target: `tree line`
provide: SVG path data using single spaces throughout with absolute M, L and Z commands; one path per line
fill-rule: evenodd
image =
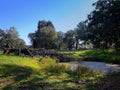
M 83 40 L 83 36 L 87 28 L 86 29 L 86 24 L 84 22 L 80 22 L 75 30 L 70 30 L 65 33 L 61 31 L 56 32 L 55 28 L 54 27 L 54 26 L 51 21 L 47 21 L 41 20 L 43 21 L 39 21 L 38 24 L 37 30 L 33 33 L 29 33 L 28 37 L 30 38 L 31 42 L 33 48 L 41 48 L 50 49 L 69 50 L 76 49 L 76 50 L 78 49 L 79 41 L 82 40 Z
M 11 27 L 7 30 L 4 30 L 0 29 L 0 49 L 3 49 L 6 45 L 7 47 L 20 48 L 24 48 L 25 46 L 25 41 L 19 37 L 19 34 L 15 27 Z
M 72 30 L 68 30 L 67 32 L 58 31 L 58 32 L 56 31 L 54 26 L 51 21 L 48 21 L 42 20 L 38 22 L 37 30 L 34 32 L 29 33 L 28 36 L 31 42 L 31 47 L 34 48 L 56 49 L 63 50 L 77 50 L 83 48 L 89 48 L 104 49 L 108 49 L 113 48 L 116 50 L 120 50 L 120 0 L 98 0 L 97 2 L 93 3 L 93 5 L 95 8 L 88 16 L 87 20 L 83 21 L 79 23 L 78 24 L 76 28 Z M 13 46 L 17 46 L 20 47 L 25 44 L 23 40 L 19 38 L 18 33 L 19 32 L 16 32 L 15 28 L 9 28 L 11 29 L 6 32 L 3 31 L 5 30 L 0 30 L 0 42 L 3 43 L 0 47 L 6 43 L 7 43 Z M 11 38 L 6 38 L 9 36 Z M 11 33 L 11 34 L 9 33 L 10 31 Z

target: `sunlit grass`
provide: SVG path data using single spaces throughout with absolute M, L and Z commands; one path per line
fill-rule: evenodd
M 0 64 L 4 64 L 15 65 L 25 66 L 37 69 L 41 68 L 40 67 L 38 59 L 34 58 L 24 57 L 14 56 L 8 55 L 4 55 L 0 54 Z
M 81 50 L 79 51 L 63 51 L 59 52 L 61 51 L 57 52 L 60 53 L 64 55 L 65 54 L 70 56 L 71 57 L 78 58 L 79 60 L 83 59 L 81 60 L 89 61 L 93 61 L 104 62 L 111 63 L 120 64 L 120 52 L 117 52 L 113 50 L 104 50 L 106 51 L 100 50 Z

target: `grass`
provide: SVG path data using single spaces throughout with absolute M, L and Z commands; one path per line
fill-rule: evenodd
M 87 80 L 91 81 L 92 84 L 93 80 L 89 79 L 91 78 L 94 78 L 94 81 L 95 83 L 96 77 L 102 77 L 102 75 L 98 74 L 91 73 L 92 71 L 86 75 L 83 72 L 84 71 L 88 72 L 89 70 L 88 68 L 84 69 L 84 68 L 79 69 L 79 73 L 80 71 L 81 73 L 78 74 L 77 71 L 72 72 L 69 65 L 67 64 L 56 63 L 56 60 L 49 57 L 41 58 L 40 60 L 36 58 L 22 57 L 11 55 L 13 56 L 8 55 L 4 55 L 0 54 L 0 89 L 5 90 L 39 90 L 56 89 L 73 90 L 78 88 L 78 87 L 82 88 L 86 88 L 86 85 L 84 84 L 79 85 L 78 81 L 87 81 Z
M 107 75 L 102 78 L 101 79 L 100 81 L 93 85 L 91 85 L 91 88 L 95 88 L 91 90 L 120 90 L 120 72 L 112 74 L 111 74 L 109 74 Z
M 80 51 L 61 51 L 57 52 L 59 53 L 71 56 L 75 58 L 81 59 L 87 61 L 92 61 L 105 62 L 109 63 L 120 64 L 120 52 L 117 52 L 113 50 L 108 50 L 104 52 L 101 50 L 84 50 Z
M 109 76 L 105 76 L 96 71 L 96 72 L 91 71 L 89 68 L 83 67 L 78 67 L 76 70 L 72 71 L 69 64 L 63 63 L 57 63 L 56 60 L 49 57 L 45 57 L 40 59 L 38 58 L 32 57 L 34 58 L 25 57 L 21 57 L 12 55 L 4 55 L 0 54 L 0 90 L 51 90 L 49 89 L 54 90 L 77 90 L 99 90 L 98 86 L 100 85 L 102 87 L 103 82 L 107 83 L 113 80 L 117 82 L 115 82 L 111 83 L 107 88 L 111 86 L 114 83 L 119 86 L 120 84 L 120 78 L 119 77 L 120 73 L 118 73 L 114 76 L 116 77 Z M 84 52 L 74 52 L 73 56 L 76 55 L 85 55 L 86 53 L 86 51 L 82 51 Z M 102 90 L 106 90 L 106 87 L 105 89 Z M 107 82 L 105 81 L 108 80 Z
M 6 55 L 8 56 L 0 54 L 0 64 L 5 64 L 14 65 L 12 64 L 16 65 L 20 66 L 18 65 L 25 67 L 23 66 L 33 68 L 35 69 L 39 69 L 40 68 L 39 65 L 38 60 L 35 58 L 22 57 L 16 56 Z

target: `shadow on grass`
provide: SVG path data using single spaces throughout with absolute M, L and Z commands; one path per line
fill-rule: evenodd
M 91 84 L 87 87 L 90 88 L 87 90 L 120 90 L 120 72 L 116 73 L 114 73 L 112 74 L 106 75 L 102 78 L 96 83 L 95 84 Z
M 49 90 L 49 88 L 51 88 L 55 85 L 50 84 L 50 83 L 45 81 L 45 79 L 50 77 L 50 75 L 41 76 L 41 71 L 36 71 L 31 68 L 27 67 L 25 67 L 14 65 L 10 65 L 4 64 L 6 65 L 0 65 L 0 90 Z
M 1 65 L 0 68 L 0 72 L 1 70 L 0 75 L 1 73 L 0 78 L 6 78 L 10 76 L 14 76 L 14 81 L 20 81 L 28 78 L 28 76 L 29 78 L 33 71 L 31 68 L 25 67 L 14 65 L 10 65 L 4 64 L 6 65 Z
M 28 67 L 24 67 L 15 65 L 10 65 L 4 64 L 6 65 L 0 65 L 0 83 L 2 88 L 0 88 L 0 89 L 5 90 L 38 90 L 36 89 L 37 87 L 35 85 L 37 81 L 41 80 L 42 79 L 35 78 L 34 80 L 30 80 L 31 75 L 33 74 L 37 74 L 34 70 Z
M 78 72 L 70 72 L 69 69 L 67 71 L 66 68 L 63 66 L 57 66 L 50 68 L 50 67 L 43 72 L 47 73 L 43 76 L 40 73 L 44 71 L 40 71 L 37 72 L 31 69 L 32 68 L 18 66 L 16 65 L 0 65 L 0 85 L 2 79 L 5 79 L 12 76 L 12 80 L 14 80 L 3 88 L 1 89 L 4 90 L 120 90 L 120 73 L 110 75 L 106 75 L 106 76 L 99 80 L 97 81 L 99 82 L 93 83 L 85 80 L 85 81 L 82 80 L 83 78 L 83 76 L 86 76 L 86 77 L 92 75 L 92 72 L 88 72 L 90 71 L 86 68 L 80 68 L 80 73 L 83 75 L 78 77 Z M 47 82 L 46 80 L 50 78 L 51 78 L 52 74 L 53 75 L 60 80 L 58 80 L 58 81 L 49 82 L 49 79 Z M 67 75 L 69 75 L 64 78 L 61 78 L 64 80 L 61 80 L 62 79 L 58 76 L 62 73 L 59 72 L 66 73 Z M 81 82 L 76 82 L 77 79 L 80 79 Z

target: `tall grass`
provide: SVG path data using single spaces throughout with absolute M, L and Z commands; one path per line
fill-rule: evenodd
M 69 66 L 65 64 L 55 64 L 53 65 L 48 65 L 45 69 L 46 72 L 54 74 L 58 74 L 65 73 L 70 71 L 70 66 Z

